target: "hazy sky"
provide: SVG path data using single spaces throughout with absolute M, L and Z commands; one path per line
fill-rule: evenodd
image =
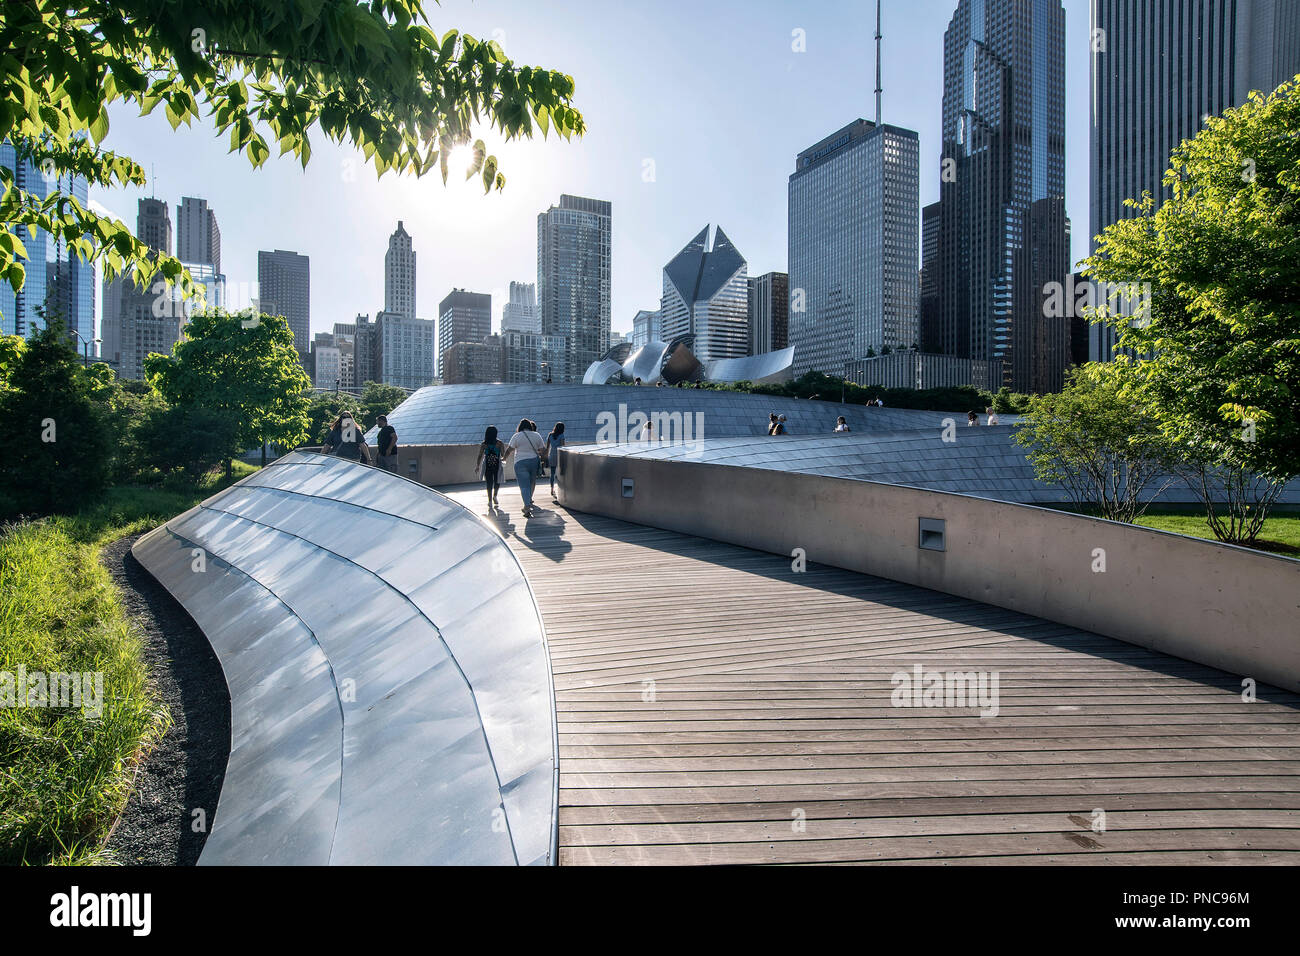
M 255 283 L 258 249 L 289 249 L 311 256 L 312 331 L 383 308 L 383 260 L 388 236 L 402 219 L 416 249 L 419 317 L 435 318 L 438 303 L 454 286 L 493 294 L 495 330 L 510 280 L 536 281 L 536 215 L 567 193 L 609 200 L 613 203 L 612 328 L 626 333 L 638 308 L 658 308 L 662 266 L 708 222 L 720 223 L 748 261 L 750 275 L 787 270 L 787 184 L 796 153 L 858 117 L 874 118 L 874 5 L 866 1 L 676 0 L 632 4 L 619 0 L 447 0 L 428 9 L 432 27 L 496 38 L 515 62 L 561 70 L 572 75 L 589 133 L 567 144 L 555 137 L 505 143 L 483 132 L 509 181 L 504 192 L 483 196 L 481 185 L 455 180 L 445 188 L 437 176 L 377 179 L 358 153 L 313 137 L 313 157 L 306 171 L 290 156 L 255 170 L 208 127 L 173 132 L 160 110 L 146 119 L 118 107 L 105 146 L 130 155 L 157 176 L 155 189 L 93 190 L 90 196 L 134 227 L 137 196 L 155 194 L 174 206 L 186 195 L 209 199 L 221 227 L 223 270 L 231 284 Z M 884 0 L 884 120 L 921 134 L 921 205 L 937 200 L 943 35 L 956 0 Z M 1088 239 L 1088 5 L 1086 0 L 1067 0 L 1067 214 L 1073 219 L 1073 261 L 1085 256 Z M 803 31 L 804 52 L 795 52 L 796 30 Z

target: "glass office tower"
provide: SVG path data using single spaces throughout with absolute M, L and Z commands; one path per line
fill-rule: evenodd
M 611 325 L 611 202 L 567 195 L 561 195 L 561 203 L 538 215 L 538 237 L 537 298 L 541 313 L 541 331 L 544 336 L 561 336 L 567 339 L 566 380 L 580 380 L 584 371 L 608 350 Z
M 261 311 L 266 314 L 281 315 L 286 319 L 295 339 L 295 347 L 301 356 L 310 355 L 310 259 L 291 250 L 258 251 L 258 281 Z
M 848 363 L 894 348 L 913 346 L 917 339 L 918 285 L 919 137 L 913 130 L 859 119 L 799 154 L 788 185 L 789 344 L 795 348 L 794 375 L 813 369 L 842 376 Z
M 708 241 L 711 227 L 707 226 L 664 267 L 660 314 L 664 339 L 670 342 L 681 335 L 694 334 L 693 354 L 702 362 L 748 355 L 748 288 L 747 263 L 720 227 L 715 228 L 712 244 Z
M 945 33 L 940 202 L 940 312 L 936 337 L 942 353 L 989 362 L 992 390 L 1005 385 L 1024 392 L 1044 390 L 1035 369 L 1033 349 L 1043 281 L 1064 281 L 1070 270 L 1065 211 L 1065 15 L 1061 0 L 961 0 Z
M 1137 213 L 1122 203 L 1150 190 L 1158 206 L 1169 194 L 1161 182 L 1173 148 L 1202 129 L 1204 117 L 1243 104 L 1253 89 L 1268 93 L 1300 72 L 1300 3 L 1295 0 L 1149 0 L 1139 4 L 1124 0 L 1092 0 L 1092 107 L 1090 149 L 1091 193 L 1090 236 L 1094 237 L 1111 224 Z M 1113 359 L 1116 335 L 1108 326 L 1093 325 L 1089 330 L 1089 357 L 1096 362 Z
M 16 294 L 7 282 L 0 282 L 0 333 L 28 336 L 44 326 L 38 308 L 49 316 L 60 315 L 69 331 L 78 331 L 87 341 L 94 339 L 94 266 L 83 262 L 63 244 L 42 230 L 22 226 L 16 230 L 26 250 L 24 288 Z M 0 141 L 0 165 L 14 172 L 13 185 L 39 200 L 58 192 L 71 196 L 84 208 L 88 205 L 86 179 L 69 174 L 46 177 L 41 169 L 28 160 L 19 162 L 13 144 Z

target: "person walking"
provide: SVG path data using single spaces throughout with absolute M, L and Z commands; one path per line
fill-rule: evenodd
M 769 436 L 776 434 L 776 429 L 778 422 L 778 417 L 776 412 L 771 412 L 767 432 Z
M 772 435 L 782 435 L 786 434 L 786 416 L 782 414 L 777 417 L 776 423 Z
M 564 436 L 565 426 L 563 422 L 557 422 L 546 438 L 545 452 L 549 465 L 550 490 L 552 498 L 556 500 L 555 486 L 558 469 L 560 449 L 565 445 L 566 441 Z
M 503 443 L 499 441 L 497 426 L 488 426 L 485 431 L 484 439 L 479 448 L 475 469 L 477 474 L 481 474 L 485 483 L 488 496 L 488 505 L 490 510 L 500 506 L 498 501 L 501 467 L 506 451 Z
M 986 408 L 986 425 L 991 426 L 1001 423 L 994 408 L 991 406 Z
M 846 420 L 845 416 L 839 416 L 835 427 L 833 431 L 837 433 L 844 432 L 848 432 L 851 430 Z
M 516 432 L 507 444 L 505 457 L 515 454 L 514 468 L 524 506 L 523 516 L 530 519 L 533 515 L 533 494 L 540 462 L 539 454 L 545 446 L 544 440 L 536 434 L 533 423 L 526 419 L 521 419 Z
M 330 427 L 323 450 L 324 454 L 371 464 L 371 455 L 364 439 L 363 431 L 348 410 L 342 410 Z
M 395 428 L 389 425 L 386 416 L 381 415 L 376 419 L 379 430 L 377 436 L 377 443 L 378 463 L 380 467 L 393 473 L 398 473 L 397 434 Z
M 977 412 L 973 410 L 968 413 L 968 427 L 978 426 L 979 422 L 979 417 Z
M 644 442 L 652 441 L 654 438 L 654 432 L 653 423 L 649 420 L 647 420 L 641 430 L 641 440 Z

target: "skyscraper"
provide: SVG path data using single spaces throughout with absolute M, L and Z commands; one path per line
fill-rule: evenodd
M 501 335 L 489 335 L 479 342 L 460 341 L 452 345 L 443 356 L 443 384 L 465 384 L 502 382 L 506 380 L 505 357 Z
M 788 347 L 788 317 L 789 299 L 788 274 L 781 272 L 770 272 L 761 276 L 751 277 L 748 281 L 748 342 L 749 354 L 756 355 Z
M 541 319 L 536 300 L 536 287 L 534 283 L 511 281 L 509 288 L 509 301 L 504 305 L 501 326 L 502 332 L 513 331 L 541 334 Z
M 310 345 L 310 258 L 290 250 L 258 251 L 258 279 L 260 308 L 264 314 L 285 316 L 294 335 L 296 348 L 301 355 L 309 354 Z
M 940 253 L 941 204 L 937 201 L 922 208 L 921 221 L 921 267 L 919 279 L 919 322 L 920 348 L 927 353 L 941 353 L 940 313 L 941 291 L 939 279 Z
M 56 241 L 42 230 L 20 225 L 16 231 L 26 250 L 24 288 L 16 294 L 7 281 L 0 283 L 0 334 L 29 335 L 44 325 L 37 309 L 43 309 L 48 317 L 60 316 L 69 330 L 78 332 L 87 340 L 94 339 L 94 266 L 81 261 L 62 241 Z M 70 173 L 46 178 L 41 169 L 29 160 L 18 161 L 16 150 L 8 141 L 0 142 L 0 165 L 14 172 L 13 186 L 41 200 L 58 192 L 73 197 L 84 209 L 87 204 L 87 181 Z
M 399 221 L 396 230 L 391 234 L 385 258 L 385 312 L 402 314 L 410 318 L 416 318 L 416 254 L 413 250 L 411 238 L 404 228 L 403 222 Z
M 942 353 L 989 362 L 992 390 L 1006 385 L 1017 391 L 1042 391 L 1053 376 L 1040 375 L 1033 356 L 1044 282 L 1064 282 L 1070 271 L 1065 210 L 1065 14 L 1060 0 L 961 0 L 945 33 L 939 245 L 940 307 L 935 337 Z
M 1203 119 L 1244 103 L 1253 89 L 1268 93 L 1300 72 L 1300 4 L 1290 0 L 1150 0 L 1136 5 L 1128 0 L 1092 0 L 1092 101 L 1090 151 L 1090 237 L 1095 237 L 1110 224 L 1138 213 L 1122 203 L 1149 190 L 1158 206 L 1169 194 L 1162 182 L 1173 148 L 1202 129 Z M 1107 326 L 1094 325 L 1089 328 L 1091 361 L 1112 359 L 1116 332 Z
M 710 226 L 706 225 L 664 268 L 661 304 L 662 333 L 666 341 L 688 334 L 694 335 L 693 353 L 702 362 L 748 355 L 748 296 L 747 263 L 720 227 L 715 227 L 710 244 Z
M 463 289 L 455 289 L 444 298 L 439 306 L 438 331 L 438 377 L 443 378 L 446 372 L 444 359 L 453 345 L 463 342 L 479 344 L 491 333 L 491 319 L 492 311 L 490 294 L 469 292 Z
M 144 359 L 151 353 L 168 354 L 180 338 L 185 319 L 185 308 L 172 289 L 168 288 L 160 277 L 156 277 L 147 288 L 139 289 L 129 275 L 105 280 L 103 286 L 104 315 L 100 356 L 116 369 L 122 378 L 139 379 L 144 377 Z M 138 200 L 136 234 L 155 253 L 170 253 L 172 232 L 168 203 L 155 198 L 142 198 Z
M 657 310 L 639 310 L 634 317 L 631 340 L 634 347 L 638 347 L 653 341 L 662 341 L 662 330 L 661 313 Z
M 154 198 L 142 198 L 138 201 L 137 222 L 137 238 L 154 250 L 170 255 L 172 251 L 172 225 L 168 206 L 165 201 Z
M 358 314 L 353 325 L 354 331 L 353 378 L 354 386 L 360 390 L 370 381 L 381 381 L 381 370 L 379 366 L 379 331 L 376 324 L 371 322 L 368 314 Z
M 374 350 L 372 358 L 379 381 L 409 389 L 417 389 L 432 383 L 435 377 L 435 321 L 408 317 L 400 313 L 381 312 L 377 315 L 372 339 Z M 360 334 L 361 328 L 359 316 L 357 329 Z
M 206 263 L 212 266 L 215 273 L 221 275 L 221 235 L 215 214 L 208 206 L 207 200 L 184 196 L 181 203 L 177 208 L 177 258 L 186 263 Z
M 567 366 L 566 341 L 562 336 L 545 336 L 537 333 L 506 330 L 500 336 L 504 357 L 504 381 L 512 383 L 543 383 L 549 381 L 566 381 L 570 377 Z
M 912 130 L 858 119 L 798 154 L 788 187 L 789 343 L 795 347 L 794 372 L 797 376 L 811 369 L 840 376 L 850 363 L 888 348 L 909 347 L 917 340 L 917 224 L 919 205 L 919 136 Z
M 574 380 L 607 351 L 611 324 L 611 233 L 612 207 L 608 201 L 562 195 L 560 204 L 538 215 L 538 260 L 537 293 L 544 335 L 566 337 L 568 354 L 566 380 Z

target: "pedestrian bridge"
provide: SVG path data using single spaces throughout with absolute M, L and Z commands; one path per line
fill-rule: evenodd
M 597 446 L 563 451 L 559 502 L 540 492 L 536 517 L 524 519 L 515 487 L 503 490 L 504 510 L 489 510 L 481 485 L 429 488 L 368 466 L 296 452 L 137 541 L 134 552 L 193 615 L 215 648 L 230 686 L 235 740 L 204 862 L 677 864 L 740 863 L 1292 863 L 1300 861 L 1300 648 L 1291 596 L 1300 592 L 1300 562 L 1007 502 L 840 477 L 679 459 Z
M 813 564 L 797 572 L 788 557 L 548 504 L 525 521 L 513 487 L 502 495 L 507 511 L 489 513 L 481 488 L 464 486 L 442 490 L 493 525 L 519 558 L 544 619 L 554 676 L 559 738 L 559 860 L 561 864 L 863 863 L 966 864 L 1027 863 L 1093 864 L 1280 863 L 1300 860 L 1300 696 L 1260 686 L 1256 702 L 1244 702 L 1240 676 L 1015 611 L 870 575 Z M 897 691 L 919 668 L 922 674 L 997 674 L 998 707 L 927 705 Z

